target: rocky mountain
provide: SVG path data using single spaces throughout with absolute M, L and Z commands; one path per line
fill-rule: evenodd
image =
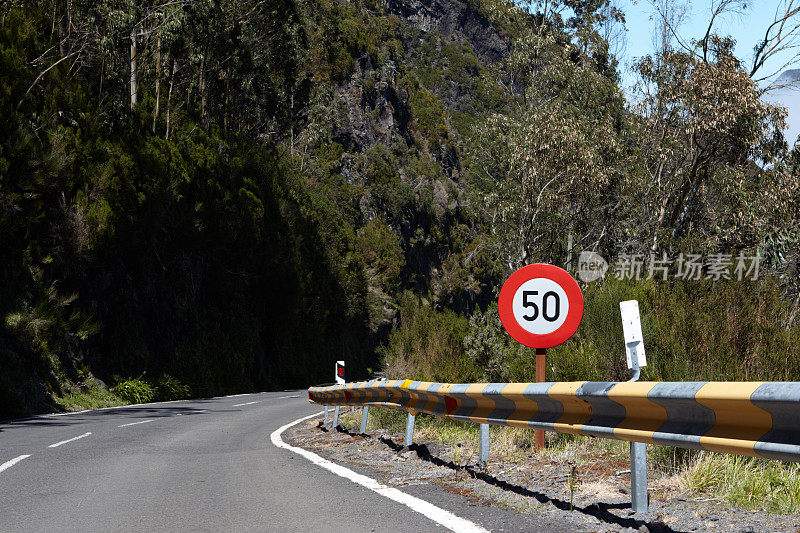
M 503 62 L 509 53 L 511 38 L 501 24 L 494 21 L 485 5 L 458 0 L 391 0 L 373 5 L 337 4 L 335 31 L 325 37 L 339 41 L 320 45 L 345 48 L 337 52 L 335 73 L 317 84 L 317 99 L 312 102 L 310 120 L 304 129 L 312 154 L 335 154 L 334 159 L 316 160 L 321 176 L 340 176 L 348 185 L 358 208 L 351 223 L 357 228 L 382 227 L 399 237 L 399 268 L 369 264 L 371 295 L 384 325 L 393 315 L 393 305 L 385 287 L 413 287 L 466 310 L 483 297 L 481 286 L 470 285 L 469 273 L 462 272 L 459 258 L 472 250 L 471 233 L 463 208 L 465 150 L 474 126 L 488 113 L 508 107 L 514 97 L 502 82 Z M 455 272 L 467 282 L 452 283 Z M 385 273 L 397 270 L 396 278 L 387 279 Z
M 479 5 L 457 0 L 388 0 L 385 5 L 388 12 L 399 17 L 407 23 L 426 33 L 436 32 L 446 39 L 468 42 L 474 52 L 483 63 L 489 64 L 503 59 L 509 51 L 510 39 L 494 26 Z

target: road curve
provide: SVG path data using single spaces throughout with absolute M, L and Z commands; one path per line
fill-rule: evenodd
M 0 531 L 398 531 L 442 531 L 444 527 L 396 502 L 330 472 L 296 454 L 272 445 L 270 434 L 283 425 L 320 410 L 308 404 L 304 390 L 142 405 L 55 416 L 43 416 L 0 424 Z

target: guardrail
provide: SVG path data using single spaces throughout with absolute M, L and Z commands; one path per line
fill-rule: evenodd
M 311 387 L 308 391 L 310 402 L 328 406 L 382 406 L 406 410 L 411 418 L 419 413 L 482 424 L 503 425 L 686 448 L 698 449 L 790 461 L 800 461 L 800 382 L 577 382 L 453 384 L 398 380 L 383 380 L 325 387 Z

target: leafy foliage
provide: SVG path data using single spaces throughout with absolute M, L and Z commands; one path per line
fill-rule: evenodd
M 145 381 L 138 379 L 129 379 L 118 384 L 111 389 L 112 392 L 123 399 L 134 404 L 148 403 L 154 400 L 156 396 L 156 392 L 152 386 Z
M 799 152 L 788 152 L 780 133 L 783 111 L 760 101 L 761 93 L 734 56 L 731 39 L 710 35 L 694 50 L 669 50 L 641 61 L 638 106 L 626 105 L 603 25 L 623 23 L 622 14 L 607 0 L 508 3 L 501 0 L 454 2 L 453 11 L 416 17 L 411 6 L 367 0 L 71 1 L 38 0 L 0 4 L 0 317 L 0 417 L 53 407 L 57 399 L 89 394 L 114 376 L 160 376 L 155 381 L 125 381 L 113 389 L 130 401 L 300 386 L 328 381 L 331 361 L 345 358 L 356 380 L 383 362 L 386 374 L 450 381 L 532 379 L 532 351 L 517 345 L 501 330 L 494 305 L 496 290 L 512 269 L 535 260 L 571 265 L 576 250 L 595 249 L 612 260 L 617 253 L 761 251 L 768 264 L 769 281 L 751 285 L 724 283 L 713 294 L 705 284 L 616 283 L 613 279 L 586 289 L 587 313 L 578 335 L 549 354 L 551 379 L 619 379 L 625 376 L 618 340 L 617 302 L 631 296 L 644 302 L 650 375 L 673 378 L 708 376 L 742 378 L 798 375 L 790 354 L 796 343 Z

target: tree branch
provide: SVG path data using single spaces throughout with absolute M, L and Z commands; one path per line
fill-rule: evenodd
M 19 110 L 24 101 L 33 89 L 44 76 L 51 70 L 64 61 L 76 55 L 79 52 L 73 52 L 58 60 L 49 67 L 40 73 L 31 85 L 24 94 L 21 99 L 18 103 L 15 109 L 15 112 Z

